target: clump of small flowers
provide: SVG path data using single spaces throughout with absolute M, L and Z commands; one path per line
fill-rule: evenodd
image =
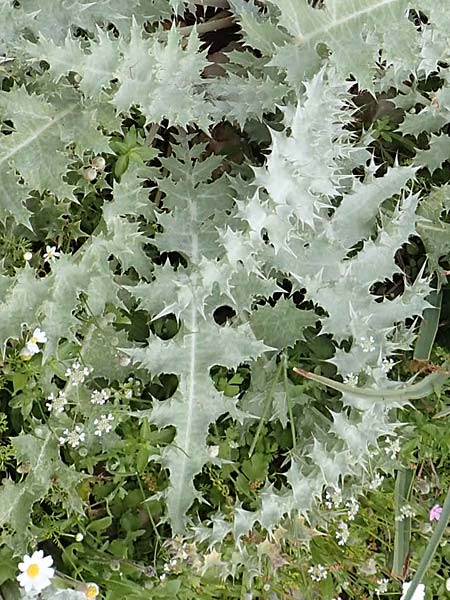
M 356 374 L 352 373 L 349 373 L 343 377 L 343 382 L 353 386 L 357 386 L 358 382 L 358 377 Z
M 114 416 L 110 413 L 107 415 L 101 415 L 100 419 L 96 418 L 94 421 L 94 425 L 96 426 L 95 435 L 101 437 L 105 433 L 109 433 L 112 429 L 112 423 L 114 420 Z
M 397 438 L 389 438 L 385 451 L 391 459 L 395 460 L 401 448 L 399 439 Z
M 383 358 L 381 364 L 381 370 L 386 374 L 388 374 L 394 365 L 394 360 L 386 358 Z
M 334 490 L 326 492 L 325 497 L 325 505 L 328 509 L 337 508 L 341 505 L 342 501 L 342 491 L 338 488 L 334 488 Z
M 361 347 L 364 353 L 368 353 L 373 351 L 376 349 L 374 337 L 373 336 L 369 336 L 368 338 L 364 337 L 360 337 L 359 340 L 359 344 Z
M 349 536 L 350 532 L 349 531 L 348 524 L 344 521 L 340 521 L 337 527 L 336 532 L 336 537 L 338 544 L 338 545 L 343 546 L 347 543 Z
M 312 580 L 318 582 L 319 582 L 324 579 L 326 579 L 328 574 L 326 568 L 320 564 L 316 564 L 318 565 L 312 566 L 308 569 L 308 573 L 309 573 Z
M 353 521 L 359 510 L 360 505 L 359 504 L 357 500 L 352 496 L 349 501 L 347 501 L 345 505 L 347 509 L 347 514 L 349 521 Z
M 25 555 L 22 562 L 19 563 L 18 567 L 21 572 L 17 577 L 20 586 L 24 588 L 26 592 L 34 591 L 39 592 L 49 586 L 51 578 L 54 576 L 54 569 L 50 566 L 53 564 L 53 560 L 51 556 L 44 556 L 43 550 L 38 550 L 33 553 L 31 557 L 29 555 Z
M 439 521 L 442 512 L 442 508 L 439 504 L 435 504 L 431 509 L 429 515 L 429 520 L 430 522 L 435 521 Z
M 395 520 L 399 522 L 400 521 L 404 520 L 406 518 L 410 518 L 415 516 L 416 514 L 414 510 L 409 504 L 405 504 L 404 506 L 400 507 L 399 513 L 395 518 Z
M 60 445 L 69 444 L 73 448 L 78 448 L 85 440 L 85 434 L 81 425 L 77 424 L 72 431 L 66 428 L 63 432 L 63 435 L 59 437 L 59 441 Z
M 39 344 L 43 344 L 47 342 L 47 337 L 45 333 L 40 328 L 36 328 L 30 338 L 20 352 L 20 356 L 25 360 L 29 360 L 34 355 L 40 352 Z
M 91 403 L 95 405 L 104 405 L 110 397 L 110 391 L 108 388 L 104 388 L 106 389 L 92 391 L 90 399 Z
M 57 398 L 52 392 L 47 398 L 48 402 L 46 402 L 46 406 L 49 412 L 52 412 L 56 414 L 61 414 L 64 410 L 64 409 L 68 402 L 64 391 L 59 391 Z
M 81 367 L 80 361 L 75 361 L 72 366 L 66 369 L 65 375 L 70 378 L 70 383 L 76 386 L 80 384 L 84 383 L 85 379 L 89 376 L 92 371 L 92 368 L 86 367 Z
M 384 479 L 384 476 L 379 474 L 377 471 L 368 485 L 368 489 L 373 490 L 375 490 L 379 488 Z
M 389 579 L 385 578 L 381 578 L 377 580 L 377 586 L 375 589 L 375 593 L 379 595 L 384 594 L 387 592 L 388 588 Z

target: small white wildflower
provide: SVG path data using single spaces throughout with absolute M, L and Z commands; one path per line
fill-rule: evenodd
M 400 506 L 399 514 L 395 517 L 395 521 L 399 522 L 402 521 L 406 518 L 410 518 L 415 516 L 416 514 L 413 508 L 408 504 L 406 504 L 401 507 Z
M 377 567 L 376 562 L 373 558 L 369 558 L 361 565 L 360 570 L 362 574 L 367 576 L 374 575 L 375 575 L 377 571 Z
M 338 545 L 343 546 L 347 543 L 349 536 L 349 529 L 347 523 L 341 520 L 337 527 L 336 534 L 336 538 L 338 542 Z
M 308 569 L 308 573 L 309 573 L 312 580 L 318 582 L 322 580 L 327 578 L 327 570 L 320 564 L 315 565 L 317 566 L 312 566 Z
M 83 541 L 84 537 L 84 535 L 80 532 L 76 534 L 75 539 L 78 543 L 79 542 Z
M 383 358 L 381 364 L 381 370 L 386 374 L 388 374 L 394 365 L 394 360 L 386 358 Z
M 56 250 L 56 246 L 51 246 L 47 245 L 46 247 L 46 251 L 44 254 L 44 261 L 49 263 L 60 257 L 60 252 Z
M 208 447 L 208 454 L 210 458 L 214 458 L 218 456 L 219 454 L 219 446 L 217 445 L 213 445 Z
M 353 373 L 346 374 L 343 378 L 344 383 L 347 383 L 351 385 L 356 386 L 358 383 L 358 376 Z
M 54 575 L 54 569 L 50 567 L 53 563 L 53 560 L 51 556 L 44 556 L 43 550 L 38 550 L 33 553 L 31 557 L 29 555 L 25 555 L 22 562 L 17 566 L 21 572 L 17 577 L 20 586 L 24 588 L 26 593 L 33 591 L 40 592 L 51 584 L 50 580 Z
M 359 510 L 359 506 L 360 506 L 357 500 L 352 496 L 348 502 L 346 502 L 346 508 L 348 509 L 347 514 L 349 521 L 353 521 Z
M 82 173 L 84 178 L 88 181 L 92 181 L 96 179 L 97 175 L 97 170 L 94 166 L 91 166 L 84 168 Z
M 130 357 L 124 354 L 120 354 L 119 357 L 119 365 L 123 367 L 125 367 L 129 365 L 131 361 Z
M 363 336 L 359 338 L 359 344 L 361 347 L 364 353 L 368 353 L 373 351 L 376 349 L 374 337 L 369 335 L 369 339 Z
M 342 501 L 342 491 L 338 488 L 334 488 L 334 490 L 332 491 L 327 491 L 325 495 L 326 501 L 325 500 L 325 505 L 328 509 L 337 508 L 341 505 Z
M 71 367 L 67 368 L 65 373 L 66 377 L 70 377 L 70 382 L 71 380 L 72 385 L 78 385 L 83 383 L 88 375 L 92 372 L 92 368 L 86 367 L 82 368 L 79 361 L 75 361 Z
M 382 578 L 377 580 L 377 586 L 375 589 L 375 593 L 379 595 L 384 594 L 387 592 L 388 588 L 389 579 L 385 578 Z
M 110 389 L 106 388 L 100 391 L 96 390 L 94 390 L 91 394 L 90 400 L 92 404 L 97 405 L 104 405 L 110 397 Z
M 30 342 L 32 342 L 36 344 L 42 344 L 47 342 L 47 337 L 45 332 L 38 328 L 35 328 L 32 335 L 30 339 Z
M 163 568 L 164 572 L 166 573 L 170 572 L 170 567 L 169 563 L 164 563 Z
M 95 419 L 93 424 L 97 426 L 97 429 L 94 431 L 95 435 L 100 437 L 105 433 L 112 431 L 112 426 L 111 422 L 114 421 L 114 416 L 110 413 L 107 415 L 101 415 L 100 419 Z
M 85 442 L 85 434 L 81 425 L 75 425 L 73 432 L 66 429 L 63 431 L 63 435 L 59 437 L 59 442 L 61 446 L 67 443 L 73 448 L 79 447 L 81 443 Z
M 106 163 L 105 159 L 101 156 L 96 156 L 96 157 L 92 159 L 91 163 L 93 167 L 99 171 L 103 171 L 105 169 Z
M 29 360 L 36 354 L 40 351 L 38 346 L 35 344 L 28 342 L 21 350 L 19 354 L 22 359 L 25 360 Z
M 23 254 L 23 259 L 28 262 L 29 261 L 31 260 L 33 256 L 31 252 L 28 251 Z
M 64 391 L 59 391 L 57 398 L 53 393 L 48 396 L 46 406 L 49 412 L 53 412 L 56 414 L 60 414 L 64 412 L 64 408 L 68 402 Z
M 167 577 L 168 576 L 164 573 L 165 574 L 160 575 L 160 579 L 161 583 L 164 583 L 166 581 Z
M 397 438 L 389 438 L 385 451 L 391 459 L 395 460 L 401 448 L 399 439 Z
M 450 577 L 446 579 L 446 583 L 445 584 L 446 590 L 450 592 Z
M 270 584 L 266 583 L 263 586 L 263 591 L 267 592 L 270 591 Z
M 172 558 L 170 562 L 170 566 L 173 567 L 177 566 L 177 564 L 178 562 L 176 558 Z
M 369 482 L 368 487 L 371 490 L 375 490 L 379 488 L 385 477 L 377 472 L 373 477 L 373 479 Z
M 127 391 L 126 389 L 124 396 L 125 394 L 125 398 L 130 399 L 133 397 L 133 393 L 132 389 L 128 389 Z
M 411 600 L 424 600 L 425 598 L 425 586 L 422 584 L 418 584 L 418 585 L 413 595 Z M 404 600 L 407 591 L 411 584 L 411 582 L 404 582 L 402 588 L 402 596 L 399 600 Z
M 84 589 L 84 594 L 86 598 L 90 599 L 94 599 L 98 596 L 99 592 L 99 587 L 96 583 L 90 582 L 91 583 L 87 583 Z
M 229 447 L 233 449 L 238 448 L 239 446 L 238 442 L 234 440 L 231 440 L 229 443 Z

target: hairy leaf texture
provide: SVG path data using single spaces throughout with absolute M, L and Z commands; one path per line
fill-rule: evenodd
M 81 76 L 79 87 L 87 98 L 99 98 L 103 91 L 112 87 L 111 102 L 119 112 L 127 111 L 134 105 L 139 105 L 148 122 L 159 122 L 166 117 L 170 124 L 185 126 L 191 122 L 196 122 L 207 129 L 210 122 L 201 75 L 208 63 L 205 51 L 200 51 L 200 42 L 194 29 L 188 38 L 186 48 L 181 43 L 185 39 L 174 27 L 163 35 L 144 36 L 142 27 L 134 19 L 129 35 L 116 39 L 99 28 L 87 51 L 83 44 L 68 33 L 62 45 L 44 37 L 34 44 L 28 42 L 27 49 L 29 55 L 39 60 L 45 59 L 50 64 L 50 71 L 55 81 L 73 71 Z M 112 86 L 112 79 L 119 82 Z
M 201 530 L 213 543 L 219 530 L 232 531 L 237 538 L 258 522 L 269 530 L 279 519 L 293 511 L 306 515 L 327 486 L 338 486 L 347 477 L 361 480 L 371 452 L 378 444 L 379 438 L 392 432 L 397 425 L 390 416 L 390 409 L 408 403 L 408 389 L 402 397 L 383 395 L 383 389 L 395 388 L 398 384 L 387 379 L 386 358 L 400 348 L 408 348 L 413 338 L 399 326 L 407 319 L 421 314 L 429 305 L 426 299 L 431 289 L 429 281 L 420 276 L 393 300 L 377 301 L 371 291 L 374 283 L 388 279 L 401 271 L 394 258 L 397 251 L 412 234 L 416 234 L 418 195 L 408 191 L 408 182 L 415 178 L 416 167 L 395 165 L 378 177 L 372 162 L 365 166 L 366 177 L 359 179 L 350 176 L 353 166 L 364 154 L 352 142 L 344 128 L 352 119 L 353 109 L 346 99 L 346 87 L 337 87 L 333 71 L 320 71 L 305 87 L 305 95 L 300 97 L 296 108 L 285 110 L 283 132 L 272 132 L 273 142 L 266 165 L 255 170 L 255 183 L 261 188 L 257 194 L 249 186 L 249 197 L 238 201 L 238 216 L 248 226 L 240 230 L 240 245 L 249 247 L 254 264 L 269 264 L 306 290 L 306 297 L 326 311 L 320 318 L 322 332 L 331 334 L 336 343 L 335 354 L 329 361 L 336 365 L 339 375 L 356 377 L 363 373 L 377 397 L 367 401 L 362 387 L 360 395 L 343 394 L 342 400 L 349 408 L 346 414 L 332 411 L 328 417 L 315 413 L 312 407 L 314 397 L 290 398 L 295 405 L 295 423 L 299 448 L 292 453 L 287 479 L 290 486 L 279 490 L 267 484 L 261 492 L 259 508 L 254 512 L 237 509 L 234 522 L 224 526 L 219 514 L 208 534 Z M 270 418 L 283 413 L 286 397 L 282 401 L 278 384 L 273 390 Z M 260 390 L 252 384 L 241 405 L 251 407 L 263 401 Z M 275 377 L 274 366 L 266 365 L 265 372 Z M 272 227 L 276 219 L 285 224 L 284 229 Z M 320 101 L 326 102 L 328 111 L 321 110 Z M 266 334 L 256 328 L 254 332 L 266 339 Z M 350 343 L 345 351 L 340 342 L 345 340 Z M 259 308 L 250 319 L 258 319 Z
M 221 327 L 212 320 L 213 311 L 220 305 L 213 295 L 216 286 L 225 294 L 233 297 L 232 275 L 236 276 L 236 288 L 247 276 L 239 263 L 241 256 L 227 264 L 225 251 L 219 242 L 218 226 L 222 223 L 231 204 L 231 191 L 224 177 L 211 180 L 214 169 L 218 166 L 216 158 L 200 159 L 198 146 L 195 154 L 190 152 L 187 139 L 180 138 L 178 145 L 173 145 L 173 156 L 163 161 L 170 175 L 158 181 L 164 196 L 163 205 L 172 212 L 158 214 L 158 221 L 165 230 L 153 240 L 158 248 L 167 251 L 177 251 L 187 258 L 188 266 L 174 271 L 167 264 L 155 271 L 155 281 L 126 288 L 140 301 L 140 307 L 148 310 L 153 318 L 172 312 L 181 320 L 181 329 L 175 337 L 166 342 L 151 336 L 146 348 L 123 349 L 136 363 L 143 366 L 153 375 L 164 373 L 175 373 L 179 379 L 177 391 L 171 399 L 160 402 L 155 400 L 154 408 L 148 413 L 149 419 L 160 427 L 176 425 L 176 436 L 173 445 L 165 449 L 160 460 L 169 471 L 171 482 L 166 495 L 169 517 L 174 532 L 183 531 L 187 521 L 186 513 L 198 493 L 193 484 L 193 479 L 208 460 L 206 441 L 209 425 L 223 414 L 236 412 L 236 401 L 226 397 L 215 389 L 209 373 L 212 366 L 221 365 L 231 368 L 250 361 L 270 348 L 256 339 L 248 324 Z

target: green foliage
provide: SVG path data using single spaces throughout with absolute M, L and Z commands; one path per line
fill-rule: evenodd
M 448 150 L 449 96 L 448 15 L 442 3 L 395 0 L 271 0 L 265 3 L 232 0 L 226 14 L 215 11 L 223 2 L 83 0 L 59 3 L 2 0 L 0 8 L 0 126 L 0 342 L 1 348 L 0 419 L 0 584 L 14 578 L 18 557 L 40 545 L 57 560 L 58 575 L 42 598 L 84 598 L 84 582 L 101 581 L 108 598 L 243 598 L 252 590 L 256 599 L 382 595 L 380 577 L 392 569 L 401 577 L 410 545 L 415 566 L 426 542 L 417 517 L 428 515 L 423 501 L 402 525 L 384 513 L 381 521 L 370 522 L 387 505 L 399 515 L 409 493 L 399 476 L 396 495 L 390 481 L 380 492 L 381 476 L 398 469 L 396 430 L 407 421 L 402 460 L 427 471 L 449 453 L 444 424 L 430 409 L 430 397 L 445 414 L 446 372 L 436 367 L 418 381 L 404 362 L 396 368 L 393 361 L 413 351 L 419 318 L 429 315 L 436 288 L 443 291 L 442 318 L 445 314 L 445 270 L 448 266 Z M 426 354 L 447 362 L 448 349 L 435 318 Z M 363 574 L 350 591 L 341 567 Z M 371 114 L 365 94 L 374 96 L 376 108 Z M 444 344 L 440 353 L 430 349 L 434 338 Z M 443 592 L 443 581 L 429 584 L 435 593 Z M 384 528 L 397 538 L 394 545 L 381 533 Z M 443 486 L 433 488 L 436 502 Z

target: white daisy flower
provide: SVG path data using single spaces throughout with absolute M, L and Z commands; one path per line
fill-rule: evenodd
M 24 360 L 30 360 L 35 354 L 39 352 L 39 349 L 37 345 L 29 342 L 21 349 L 20 353 L 20 357 Z
M 47 342 L 47 337 L 45 332 L 38 328 L 35 328 L 31 337 L 30 342 L 37 344 L 39 343 L 42 344 Z
M 94 599 L 98 596 L 99 592 L 99 588 L 97 584 L 92 582 L 87 584 L 84 590 L 84 594 L 86 598 L 90 599 Z
M 47 262 L 51 262 L 58 258 L 60 258 L 59 257 L 61 253 L 60 252 L 56 250 L 56 246 L 51 246 L 47 245 L 46 247 L 46 251 L 44 254 L 44 261 Z
M 219 446 L 217 445 L 213 445 L 208 447 L 208 454 L 210 458 L 213 458 L 218 457 L 219 453 Z
M 44 556 L 43 550 L 38 550 L 33 553 L 31 557 L 29 555 L 25 555 L 22 562 L 17 566 L 21 572 L 17 577 L 20 586 L 24 588 L 26 593 L 33 590 L 39 592 L 50 585 L 50 580 L 54 575 L 54 569 L 50 567 L 53 563 L 53 560 L 51 556 Z

